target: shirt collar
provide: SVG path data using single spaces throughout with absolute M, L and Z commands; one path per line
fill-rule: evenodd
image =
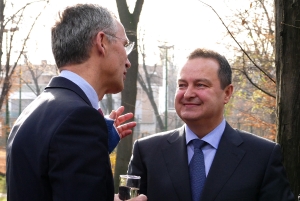
M 92 86 L 84 79 L 77 74 L 67 70 L 63 70 L 62 72 L 61 70 L 60 76 L 68 79 L 73 82 L 81 88 L 88 98 L 91 103 L 93 108 L 97 109 L 99 108 L 98 103 L 99 102 L 97 93 L 96 92 Z
M 222 122 L 212 131 L 206 135 L 200 140 L 202 140 L 206 142 L 212 146 L 216 149 L 217 149 L 221 138 L 223 133 L 225 129 L 226 123 L 225 119 L 223 118 Z M 195 139 L 199 139 L 196 134 L 191 131 L 189 127 L 185 124 L 186 142 L 187 146 L 189 143 L 189 142 Z

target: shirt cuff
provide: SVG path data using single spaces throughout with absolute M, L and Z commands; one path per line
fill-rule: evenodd
M 114 120 L 109 118 L 110 117 L 105 116 L 105 118 L 103 119 L 105 119 L 108 131 L 108 148 L 109 154 L 113 151 L 118 144 L 120 140 L 120 137 L 118 132 L 114 125 Z

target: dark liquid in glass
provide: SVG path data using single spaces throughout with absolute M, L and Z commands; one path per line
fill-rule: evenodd
M 126 200 L 130 199 L 130 187 L 123 186 L 119 186 L 119 199 L 122 200 Z

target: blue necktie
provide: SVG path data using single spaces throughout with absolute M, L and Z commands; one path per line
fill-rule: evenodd
M 190 174 L 190 178 L 192 194 L 192 200 L 195 201 L 200 201 L 201 194 L 205 183 L 206 177 L 205 169 L 204 156 L 201 147 L 205 145 L 206 142 L 201 140 L 196 139 L 192 141 L 194 148 L 194 154 L 192 158 L 189 166 Z

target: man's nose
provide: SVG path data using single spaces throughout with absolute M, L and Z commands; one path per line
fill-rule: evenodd
M 190 98 L 195 97 L 195 92 L 193 88 L 194 87 L 188 86 L 185 91 L 184 96 L 186 98 Z
M 125 66 L 127 69 L 131 67 L 131 64 L 128 58 L 127 57 L 127 62 L 126 60 Z

